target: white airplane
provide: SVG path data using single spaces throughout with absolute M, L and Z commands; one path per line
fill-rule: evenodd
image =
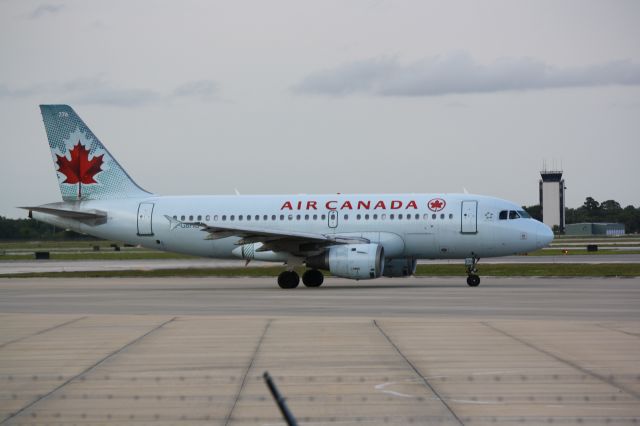
M 549 227 L 533 219 L 517 204 L 496 198 L 469 194 L 363 194 L 228 196 L 161 196 L 147 191 L 138 186 L 73 110 L 68 105 L 41 105 L 41 110 L 63 201 L 34 207 L 24 207 L 32 218 L 64 228 L 106 239 L 116 240 L 149 248 L 213 258 L 234 258 L 278 262 L 287 264 L 277 279 L 281 288 L 297 288 L 300 278 L 293 268 L 304 264 L 308 268 L 301 278 L 307 287 L 317 287 L 323 283 L 322 269 L 336 276 L 358 280 L 414 275 L 417 259 L 465 259 L 468 286 L 477 286 L 480 282 L 476 266 L 479 259 L 527 252 L 547 246 L 554 238 Z

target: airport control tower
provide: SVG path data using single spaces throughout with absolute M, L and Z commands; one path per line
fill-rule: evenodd
M 565 189 L 564 182 L 562 178 L 563 171 L 559 170 L 546 170 L 546 166 L 544 171 L 540 171 L 541 179 L 539 182 L 539 192 L 540 204 L 542 211 L 543 223 L 552 228 L 557 225 L 562 233 L 565 227 L 565 200 L 564 193 Z

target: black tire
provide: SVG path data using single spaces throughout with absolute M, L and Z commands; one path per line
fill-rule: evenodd
M 468 286 L 475 287 L 477 287 L 480 283 L 480 277 L 477 275 L 473 274 L 468 276 L 467 281 Z
M 286 289 L 291 289 L 296 288 L 299 284 L 300 278 L 295 271 L 284 271 L 278 275 L 278 284 L 281 288 Z
M 318 287 L 322 285 L 324 278 L 323 273 L 316 269 L 310 269 L 305 272 L 302 277 L 303 284 L 307 287 Z

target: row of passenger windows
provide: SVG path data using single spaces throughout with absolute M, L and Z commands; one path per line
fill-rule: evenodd
M 291 214 L 286 215 L 281 214 L 279 215 L 262 215 L 245 215 L 213 215 L 213 221 L 244 221 L 257 221 L 261 220 L 268 221 L 270 217 L 271 221 L 296 220 L 326 220 L 326 214 L 315 214 L 311 215 L 307 214 L 303 215 L 299 214 L 295 215 Z M 420 219 L 420 214 L 388 214 L 384 213 L 380 214 L 359 214 L 355 215 L 355 220 L 387 220 L 385 219 L 393 220 L 397 219 L 402 220 Z M 202 221 L 203 215 L 188 215 L 188 221 Z M 438 218 L 438 214 L 424 214 L 423 219 L 428 221 L 429 217 L 434 220 Z M 342 220 L 350 220 L 349 214 L 343 214 Z M 206 215 L 204 218 L 207 222 L 211 220 L 211 215 Z M 181 221 L 187 220 L 187 216 L 183 215 L 179 217 Z M 440 219 L 444 219 L 448 216 L 442 213 L 439 216 Z M 453 219 L 454 215 L 450 213 L 447 218 Z M 174 215 L 173 219 L 178 219 L 178 215 Z
M 506 211 L 508 210 L 504 210 L 499 212 L 499 219 L 501 220 L 512 219 L 525 218 L 529 218 L 531 217 L 527 212 L 523 210 L 517 211 L 512 210 Z

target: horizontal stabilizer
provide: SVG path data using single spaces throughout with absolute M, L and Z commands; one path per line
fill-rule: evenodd
M 107 213 L 97 210 L 77 210 L 65 208 L 61 208 L 60 204 L 56 203 L 52 204 L 32 207 L 19 207 L 29 211 L 30 218 L 32 211 L 53 215 L 64 218 L 83 221 L 105 219 L 107 218 Z

